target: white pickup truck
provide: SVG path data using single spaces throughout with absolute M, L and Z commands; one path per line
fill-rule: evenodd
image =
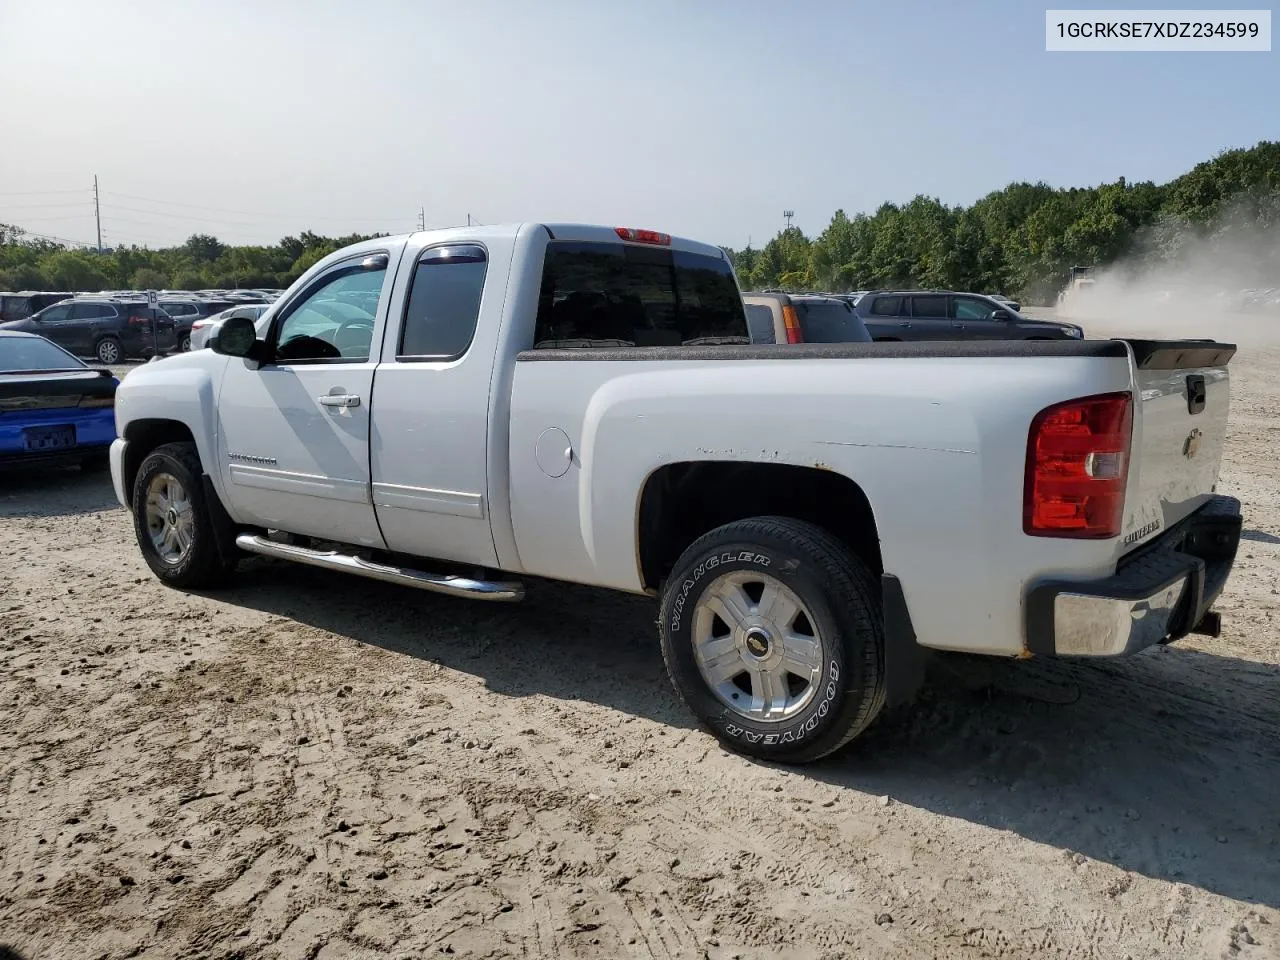
M 134 369 L 119 388 L 111 470 L 118 499 L 133 512 L 138 543 L 154 574 L 175 587 L 207 587 L 225 579 L 245 551 L 458 596 L 511 601 L 524 595 L 520 577 L 555 578 L 661 598 L 660 641 L 673 683 L 694 714 L 729 746 L 755 756 L 800 763 L 831 753 L 866 728 L 884 705 L 910 698 L 925 648 L 1005 656 L 1115 656 L 1218 626 L 1211 608 L 1229 573 L 1241 534 L 1239 502 L 1215 493 L 1227 419 L 1231 346 L 1207 341 L 1037 341 L 751 346 L 734 272 L 721 249 L 646 230 L 553 224 L 432 231 L 356 244 L 319 262 L 258 320 L 227 319 L 211 347 Z

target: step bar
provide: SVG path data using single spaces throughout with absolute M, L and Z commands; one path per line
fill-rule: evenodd
M 322 568 L 452 596 L 487 601 L 514 602 L 524 599 L 524 586 L 519 582 L 477 580 L 453 575 L 433 574 L 418 570 L 376 563 L 334 550 L 318 550 L 271 540 L 263 536 L 245 533 L 237 536 L 236 546 L 245 551 Z

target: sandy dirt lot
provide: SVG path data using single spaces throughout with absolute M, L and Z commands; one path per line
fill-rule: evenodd
M 279 563 L 246 560 L 234 589 L 208 597 L 165 590 L 148 573 L 105 477 L 70 472 L 0 476 L 0 944 L 25 960 L 64 958 L 614 957 L 619 958 L 1276 958 L 1280 947 L 1280 339 L 1256 338 L 1234 360 L 1232 428 L 1221 487 L 1246 502 L 1246 540 L 1223 600 L 1225 631 L 1115 662 L 1082 665 L 941 659 L 915 708 L 886 717 L 842 755 L 807 769 L 772 769 L 726 753 L 690 722 L 663 675 L 651 602 L 570 586 L 536 582 L 523 606 L 481 606 Z

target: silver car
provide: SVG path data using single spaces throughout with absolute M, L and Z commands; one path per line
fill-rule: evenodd
M 215 315 L 195 321 L 192 325 L 190 337 L 190 350 L 197 350 L 206 347 L 210 336 L 220 328 L 222 321 L 232 317 L 243 317 L 256 321 L 268 308 L 271 304 L 249 304 L 226 309 Z

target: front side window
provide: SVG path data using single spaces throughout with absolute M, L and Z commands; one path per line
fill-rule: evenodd
M 375 318 L 387 267 L 387 256 L 375 255 L 336 269 L 318 279 L 300 300 L 291 305 L 277 326 L 274 354 L 275 363 L 336 361 L 357 362 L 369 359 Z
M 743 301 L 728 262 L 722 257 L 617 243 L 553 241 L 547 247 L 535 333 L 535 348 L 668 346 L 750 343 Z
M 64 322 L 70 318 L 71 308 L 69 305 L 61 305 L 48 308 L 37 315 L 40 322 L 53 323 Z
M 970 297 L 955 297 L 954 301 L 955 319 L 960 320 L 971 320 L 978 321 L 991 319 L 994 308 L 986 302 Z
M 398 358 L 444 360 L 460 358 L 469 347 L 476 329 L 487 267 L 487 257 L 483 247 L 466 244 L 433 248 L 426 251 L 417 264 L 405 312 Z

